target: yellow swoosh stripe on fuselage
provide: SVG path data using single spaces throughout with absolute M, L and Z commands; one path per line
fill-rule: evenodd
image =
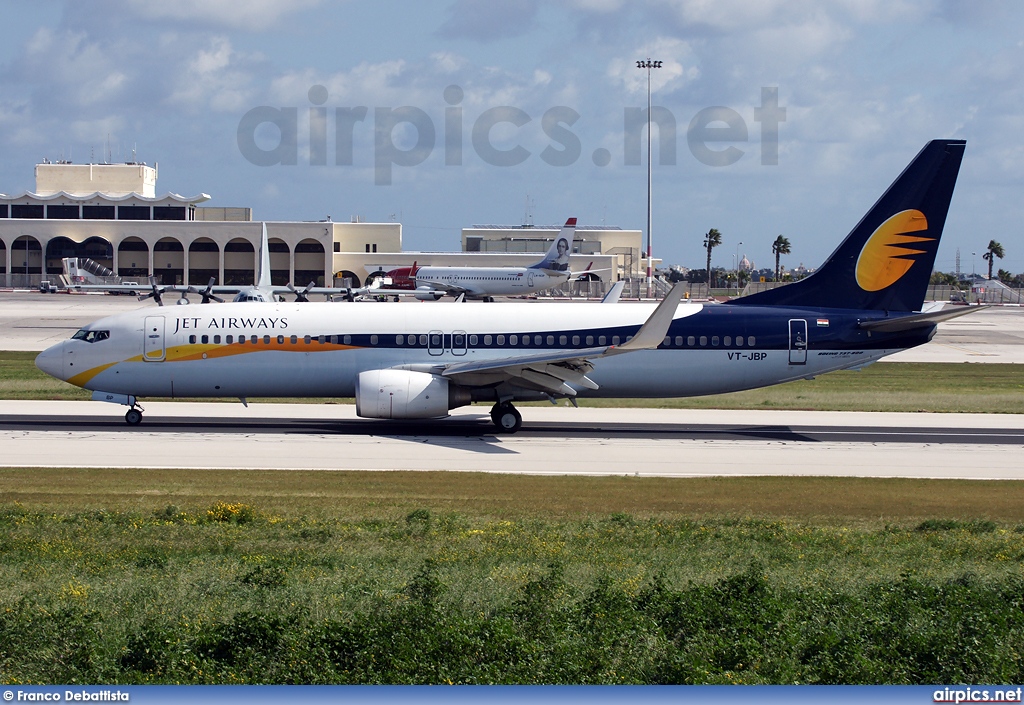
M 325 352 L 360 348 L 352 345 L 310 343 L 308 347 L 304 342 L 293 344 L 289 342 L 278 344 L 275 339 L 270 344 L 256 343 L 222 345 L 212 344 L 194 344 L 170 347 L 166 349 L 164 360 L 146 360 L 157 363 L 167 361 L 177 362 L 201 360 L 205 352 L 207 358 L 222 358 L 237 355 L 268 351 L 305 352 Z M 144 361 L 142 354 L 120 361 L 106 363 L 77 374 L 67 379 L 67 383 L 82 387 L 100 373 L 118 364 Z

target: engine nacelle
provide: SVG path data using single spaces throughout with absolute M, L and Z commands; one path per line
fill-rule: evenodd
M 422 287 L 418 287 L 414 294 L 414 298 L 421 301 L 435 301 L 440 300 L 444 295 L 444 291 L 439 291 L 426 286 Z
M 356 412 L 358 416 L 366 418 L 402 419 L 435 418 L 447 416 L 450 409 L 471 403 L 471 395 L 468 389 L 451 384 L 447 378 L 428 373 L 404 370 L 382 369 L 361 372 L 357 377 L 355 386 Z

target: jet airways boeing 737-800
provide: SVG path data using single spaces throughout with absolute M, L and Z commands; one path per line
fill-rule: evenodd
M 371 418 L 406 419 L 446 417 L 451 409 L 475 402 L 492 402 L 492 418 L 497 428 L 514 433 L 523 421 L 513 401 L 586 397 L 669 397 L 715 394 L 765 386 L 871 363 L 889 354 L 928 342 L 939 322 L 972 310 L 921 311 L 965 145 L 961 140 L 938 140 L 928 143 L 815 274 L 801 281 L 717 306 L 681 302 L 679 287 L 658 304 L 500 303 L 486 306 L 364 305 L 271 302 L 168 309 L 150 308 L 101 319 L 40 354 L 35 363 L 46 373 L 94 392 L 93 398 L 128 405 L 127 423 L 141 422 L 138 397 L 355 397 L 358 415 Z

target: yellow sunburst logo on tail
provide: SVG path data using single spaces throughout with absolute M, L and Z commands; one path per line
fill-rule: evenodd
M 910 270 L 916 260 L 916 256 L 926 252 L 911 245 L 915 243 L 935 240 L 935 238 L 910 235 L 905 233 L 927 230 L 927 219 L 921 211 L 912 209 L 902 211 L 890 217 L 878 227 L 865 244 L 859 256 L 856 267 L 856 281 L 863 290 L 871 292 L 878 291 L 895 283 Z

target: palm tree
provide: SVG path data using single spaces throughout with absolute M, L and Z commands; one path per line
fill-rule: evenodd
M 994 240 L 991 240 L 987 247 L 987 251 L 982 258 L 988 261 L 988 279 L 992 280 L 994 258 L 1002 259 L 1005 253 L 1002 245 Z
M 712 249 L 722 244 L 722 235 L 717 229 L 713 228 L 707 232 L 703 245 L 707 252 L 707 263 L 706 270 L 708 273 L 708 285 L 709 289 L 713 287 L 711 264 Z
M 791 254 L 791 249 L 789 239 L 780 234 L 773 243 L 771 249 L 775 256 L 775 280 L 776 282 L 780 281 L 780 258 L 782 254 Z

